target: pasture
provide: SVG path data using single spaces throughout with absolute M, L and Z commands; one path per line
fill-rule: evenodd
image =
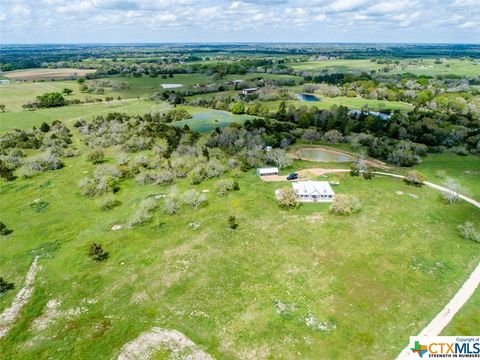
M 85 69 L 63 68 L 52 69 L 42 68 L 36 68 L 34 69 L 28 69 L 18 70 L 6 72 L 1 73 L 1 75 L 9 79 L 17 81 L 46 81 L 55 80 L 76 79 L 84 76 L 90 73 L 95 72 L 95 69 Z
M 381 71 L 386 67 L 393 67 L 387 74 L 394 74 L 411 73 L 419 76 L 423 75 L 428 76 L 451 75 L 473 77 L 480 75 L 480 64 L 478 60 L 462 59 L 442 59 L 440 64 L 436 64 L 434 59 L 413 59 L 399 60 L 399 64 L 379 64 L 368 59 L 355 60 L 345 59 L 334 59 L 330 60 L 323 60 L 310 62 L 296 63 L 290 63 L 289 65 L 296 70 L 313 71 L 325 71 L 333 73 L 357 73 L 375 71 Z
M 241 189 L 221 198 L 214 193 L 214 179 L 194 186 L 181 180 L 175 184 L 179 192 L 190 189 L 209 190 L 207 206 L 195 210 L 182 208 L 178 214 L 170 216 L 158 211 L 151 223 L 130 230 L 125 225 L 136 203 L 150 195 L 166 192 L 169 186 L 140 185 L 130 180 L 123 181 L 116 196 L 121 206 L 106 212 L 99 211 L 94 201 L 79 195 L 78 182 L 85 171 L 91 172 L 96 168 L 82 156 L 67 159 L 65 168 L 34 177 L 1 184 L 2 201 L 0 208 L 2 218 L 15 232 L 1 239 L 0 272 L 19 285 L 34 255 L 42 255 L 37 289 L 18 322 L 0 345 L 3 355 L 30 359 L 58 356 L 75 359 L 108 359 L 114 357 L 124 343 L 154 326 L 178 329 L 219 359 L 240 358 L 292 358 L 315 359 L 320 352 L 328 358 L 378 359 L 378 353 L 383 358 L 393 358 L 408 340 L 406 334 L 416 333 L 439 311 L 480 259 L 477 244 L 463 240 L 456 230 L 457 224 L 478 219 L 478 210 L 464 203 L 447 206 L 433 189 L 411 187 L 395 179 L 377 177 L 370 181 L 343 175 L 331 175 L 341 183 L 334 191 L 358 196 L 362 204 L 361 213 L 347 217 L 339 217 L 329 213 L 327 204 L 307 204 L 296 210 L 284 211 L 277 206 L 273 193 L 282 184 L 261 182 L 252 170 L 237 178 Z M 62 311 L 83 307 L 76 315 L 56 317 L 45 329 L 35 328 L 32 324 L 42 313 L 47 301 L 60 301 Z M 91 241 L 99 242 L 111 253 L 107 263 L 93 263 L 85 253 Z M 37 198 L 49 204 L 43 211 L 34 212 L 30 204 Z M 234 231 L 227 228 L 228 215 L 235 215 L 240 226 Z M 0 310 L 8 305 L 15 294 L 11 292 L 0 299 Z M 113 224 L 123 224 L 122 230 L 111 231 Z M 107 155 L 111 163 L 115 152 L 113 148 Z M 199 223 L 198 229 L 190 228 L 189 223 Z M 287 171 L 303 166 L 302 161 Z

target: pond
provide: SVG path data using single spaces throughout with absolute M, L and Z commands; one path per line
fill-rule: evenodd
M 304 148 L 297 150 L 294 154 L 296 158 L 300 158 L 304 160 L 307 160 L 319 162 L 351 162 L 355 160 L 354 157 L 347 154 L 339 153 L 318 148 Z
M 174 125 L 178 127 L 182 127 L 185 125 L 187 125 L 193 130 L 201 132 L 208 132 L 212 131 L 216 128 L 223 128 L 229 125 L 234 122 L 241 124 L 248 119 L 254 119 L 255 117 L 246 114 L 240 115 L 235 115 L 225 111 L 213 110 L 196 112 L 191 110 L 187 110 L 192 114 L 192 118 L 175 122 Z
M 312 94 L 300 93 L 301 94 L 297 94 L 298 99 L 302 101 L 312 102 L 316 101 L 320 101 L 320 98 Z

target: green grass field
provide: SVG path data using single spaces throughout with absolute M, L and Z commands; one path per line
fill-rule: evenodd
M 53 108 L 43 109 L 33 111 L 13 112 L 0 113 L 0 131 L 16 128 L 23 129 L 28 129 L 34 126 L 40 126 L 42 122 L 50 123 L 55 120 L 60 120 L 72 125 L 76 119 L 82 118 L 89 119 L 94 116 L 103 115 L 113 112 L 122 112 L 130 114 L 139 114 L 164 111 L 169 108 L 168 104 L 163 102 L 159 103 L 151 101 L 132 99 L 118 101 L 117 100 L 109 102 L 93 103 Z
M 361 213 L 347 217 L 330 215 L 327 204 L 305 205 L 297 210 L 286 211 L 279 209 L 274 198 L 274 190 L 284 184 L 261 182 L 252 170 L 238 178 L 241 190 L 219 198 L 213 191 L 214 179 L 193 187 L 185 180 L 176 183 L 178 190 L 209 189 L 207 206 L 196 210 L 184 208 L 176 215 L 168 216 L 158 211 L 150 224 L 133 229 L 109 230 L 113 224 L 125 224 L 133 211 L 133 206 L 149 195 L 167 191 L 167 187 L 141 186 L 128 179 L 115 196 L 122 205 L 108 212 L 98 211 L 94 200 L 79 195 L 78 180 L 95 168 L 82 157 L 66 159 L 66 168 L 42 174 L 29 180 L 2 181 L 0 189 L 2 220 L 15 232 L 0 239 L 0 274 L 15 282 L 18 289 L 34 255 L 42 255 L 34 295 L 11 332 L 0 343 L 1 353 L 7 358 L 35 359 L 40 358 L 109 359 L 115 356 L 123 344 L 155 326 L 177 329 L 219 359 L 247 358 L 316 359 L 320 353 L 327 358 L 377 359 L 394 357 L 408 341 L 408 336 L 417 333 L 442 308 L 480 259 L 478 244 L 462 240 L 456 229 L 457 224 L 478 219 L 479 211 L 468 204 L 445 205 L 436 190 L 410 187 L 395 179 L 377 177 L 369 181 L 344 175 L 333 175 L 341 183 L 334 191 L 358 196 L 362 204 Z M 36 330 L 32 324 L 42 313 L 47 301 L 59 300 L 64 311 L 85 305 L 79 315 L 59 317 L 43 330 Z M 86 256 L 88 244 L 99 241 L 111 256 L 105 263 L 94 263 Z M 324 332 L 307 326 L 307 316 L 329 324 L 331 330 Z M 30 205 L 36 198 L 49 204 L 43 211 L 35 212 Z M 14 290 L 0 298 L 0 310 L 8 306 L 15 294 Z M 228 215 L 236 215 L 240 227 L 234 231 L 227 228 Z M 195 231 L 187 225 L 193 221 L 201 227 Z M 278 303 L 286 304 L 286 311 L 278 312 Z M 301 161 L 291 169 L 306 165 Z
M 436 76 L 439 75 L 453 75 L 473 77 L 480 75 L 480 63 L 476 60 L 466 60 L 454 59 L 442 60 L 442 64 L 435 64 L 433 59 L 423 59 L 423 61 L 413 64 L 411 60 L 400 60 L 400 64 L 395 66 L 388 74 L 412 73 L 416 75 Z M 324 60 L 312 62 L 296 63 L 288 64 L 296 70 L 300 70 L 319 71 L 326 70 L 330 72 L 348 72 L 352 73 L 367 72 L 374 70 L 378 71 L 384 68 L 387 64 L 378 64 L 367 59 L 358 60 L 336 59 L 331 60 Z

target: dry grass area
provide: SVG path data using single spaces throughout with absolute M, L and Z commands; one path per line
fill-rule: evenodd
M 85 69 L 63 68 L 58 69 L 29 69 L 6 72 L 0 74 L 12 80 L 20 81 L 57 80 L 74 79 L 85 76 L 87 74 L 95 72 L 95 69 Z

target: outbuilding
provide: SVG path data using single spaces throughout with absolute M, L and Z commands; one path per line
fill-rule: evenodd
M 247 89 L 243 89 L 242 92 L 243 95 L 246 95 L 254 93 L 259 90 L 257 89 L 259 88 L 245 88 Z
M 257 171 L 257 175 L 261 176 L 259 177 L 270 176 L 274 176 L 279 174 L 279 171 L 277 167 L 271 167 L 269 168 L 258 168 Z

